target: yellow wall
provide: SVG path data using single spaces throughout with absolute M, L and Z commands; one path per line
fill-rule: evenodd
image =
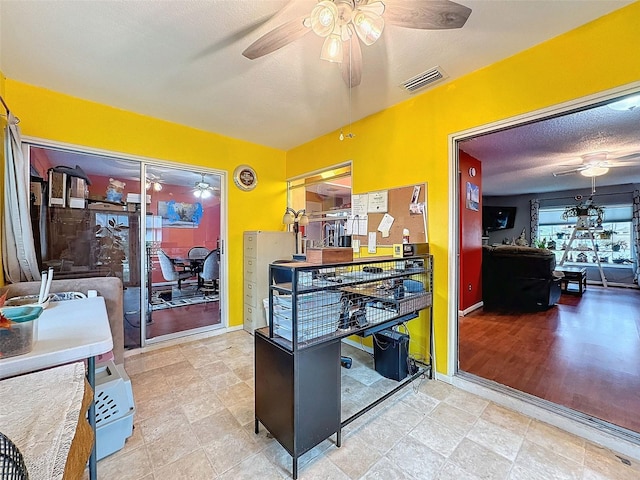
M 282 211 L 286 205 L 285 152 L 117 109 L 7 79 L 5 84 L 6 98 L 12 110 L 20 119 L 20 127 L 23 135 L 116 152 L 194 165 L 200 165 L 227 171 L 228 213 L 229 292 L 230 325 L 241 325 L 243 316 L 243 289 L 242 232 L 246 230 L 282 230 Z M 255 168 L 258 178 L 257 188 L 249 192 L 240 191 L 233 183 L 232 172 L 239 164 L 247 164 Z
M 252 192 L 241 192 L 229 183 L 229 249 L 230 319 L 232 326 L 242 323 L 242 231 L 253 229 L 280 230 L 282 209 L 286 202 L 284 179 L 349 160 L 353 160 L 353 188 L 356 193 L 422 182 L 428 182 L 429 239 L 435 258 L 435 315 L 438 370 L 446 373 L 447 344 L 448 260 L 448 135 L 456 132 L 640 80 L 640 27 L 640 2 L 631 5 L 550 41 L 442 86 L 413 97 L 401 104 L 355 123 L 352 129 L 357 138 L 339 141 L 337 131 L 296 148 L 286 153 L 78 99 L 7 79 L 4 86 L 4 97 L 21 119 L 20 127 L 25 135 L 130 154 L 224 169 L 231 173 L 237 164 L 246 163 L 256 168 L 259 179 L 258 187 Z M 418 332 L 418 338 L 426 338 L 425 332 Z
M 350 160 L 353 164 L 353 191 L 357 193 L 423 182 L 428 182 L 429 240 L 435 263 L 435 287 L 434 308 L 437 367 L 440 372 L 447 373 L 447 347 L 448 329 L 447 308 L 450 295 L 456 292 L 448 292 L 448 273 L 449 151 L 448 135 L 482 125 L 595 93 L 640 80 L 640 1 L 609 15 L 507 59 L 414 97 L 396 106 L 366 118 L 351 127 L 356 138 L 339 141 L 337 131 L 290 150 L 287 154 L 287 177 L 294 177 L 307 171 Z M 418 331 L 418 339 L 426 338 L 423 331 Z

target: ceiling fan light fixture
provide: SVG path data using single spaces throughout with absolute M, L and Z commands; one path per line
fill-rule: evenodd
M 339 63 L 342 62 L 343 56 L 342 41 L 340 35 L 332 32 L 332 34 L 325 38 L 321 52 L 320 58 L 327 61 Z
M 154 191 L 157 192 L 161 191 L 163 187 L 161 183 L 158 181 L 152 180 L 147 178 L 145 181 L 145 186 L 146 190 L 149 190 L 153 188 Z
M 337 6 L 332 1 L 324 0 L 318 3 L 313 9 L 310 17 L 311 27 L 314 32 L 319 36 L 323 37 L 327 37 L 334 31 L 339 14 Z
M 375 13 L 360 10 L 356 10 L 353 15 L 352 22 L 356 32 L 361 41 L 366 45 L 369 46 L 376 42 L 380 37 L 384 28 L 384 19 L 379 15 Z
M 595 177 L 603 175 L 607 173 L 608 173 L 609 169 L 608 167 L 596 166 L 591 166 L 581 171 L 580 170 L 580 174 L 586 177 Z

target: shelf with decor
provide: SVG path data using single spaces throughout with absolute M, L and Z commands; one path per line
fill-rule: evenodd
M 595 256 L 597 252 L 600 263 L 608 266 L 619 265 L 629 265 L 633 264 L 632 253 L 629 247 L 630 231 L 627 223 L 602 223 L 601 228 L 597 228 L 578 230 L 564 262 L 597 264 Z M 544 246 L 556 254 L 557 262 L 561 261 L 566 251 L 574 228 L 557 225 L 540 226 L 540 237 L 544 239 Z M 590 239 L 593 235 L 593 243 Z

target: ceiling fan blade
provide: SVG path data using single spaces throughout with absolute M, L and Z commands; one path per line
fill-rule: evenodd
M 561 176 L 565 175 L 574 174 L 586 169 L 588 167 L 582 166 L 567 170 L 557 172 L 553 172 L 553 177 Z
M 640 152 L 636 152 L 629 154 L 618 157 L 613 157 L 612 160 L 616 162 L 627 162 L 631 161 L 640 160 Z
M 616 168 L 625 167 L 640 166 L 640 157 L 639 157 L 634 160 L 635 159 L 631 159 L 618 163 L 616 159 L 616 163 L 610 163 L 606 165 L 604 165 L 608 168 Z
M 408 28 L 421 29 L 450 29 L 461 28 L 466 22 L 472 11 L 471 9 L 467 7 L 448 0 L 434 0 L 430 1 L 420 0 L 384 0 L 385 8 L 383 17 L 386 23 Z
M 304 25 L 304 16 L 297 18 L 289 21 L 270 31 L 251 44 L 241 55 L 252 60 L 270 53 L 306 35 L 311 29 Z
M 342 76 L 344 81 L 347 86 L 352 88 L 360 85 L 362 76 L 362 53 L 359 39 L 356 35 L 352 35 L 351 38 L 343 43 L 343 60 L 341 64 Z

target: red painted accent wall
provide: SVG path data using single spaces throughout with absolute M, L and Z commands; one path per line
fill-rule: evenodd
M 459 154 L 460 178 L 460 262 L 459 309 L 464 310 L 482 301 L 482 277 L 481 273 L 482 261 L 482 177 L 481 162 L 460 149 Z M 467 204 L 467 186 L 468 182 L 478 187 L 478 198 L 477 211 L 469 208 Z M 475 177 L 470 175 L 470 168 L 475 168 Z

